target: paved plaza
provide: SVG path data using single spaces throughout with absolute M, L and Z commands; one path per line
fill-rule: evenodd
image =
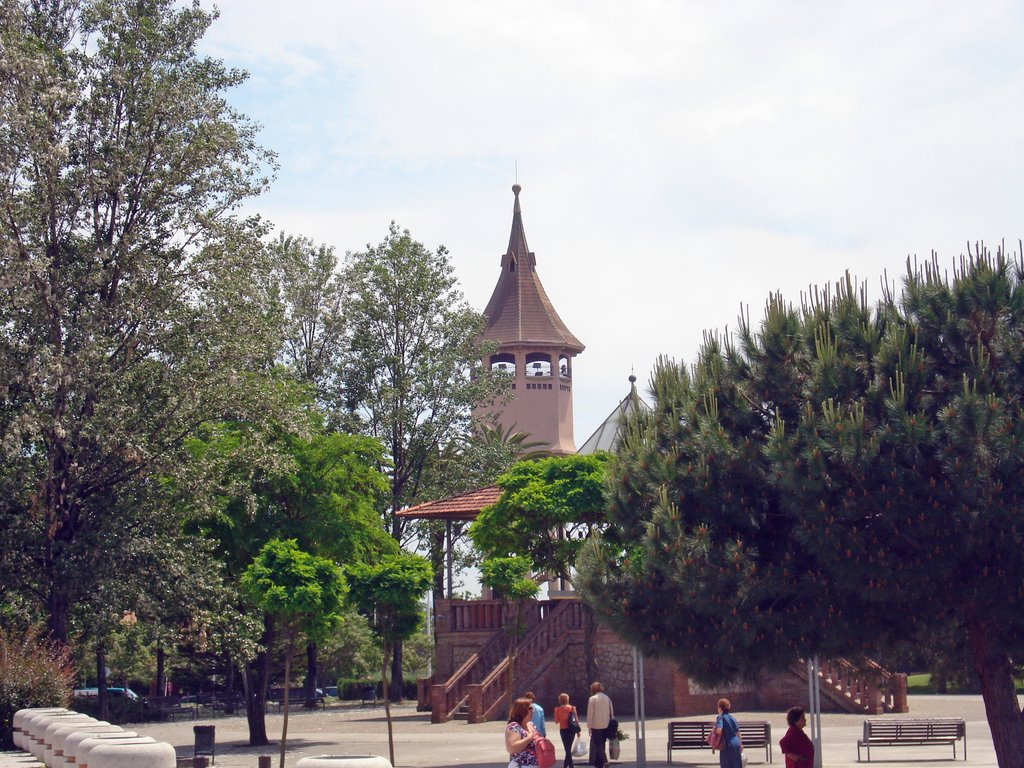
M 508 762 L 503 745 L 503 724 L 498 722 L 470 725 L 460 720 L 432 726 L 428 713 L 418 713 L 412 704 L 393 707 L 396 768 L 503 768 Z M 387 757 L 387 730 L 383 707 L 360 707 L 347 704 L 323 710 L 293 712 L 290 718 L 286 766 L 293 766 L 301 757 L 324 754 L 373 754 Z M 216 765 L 220 768 L 256 768 L 259 755 L 273 755 L 272 766 L 278 766 L 278 744 L 283 717 L 276 714 L 267 716 L 268 734 L 275 743 L 270 747 L 247 747 L 247 729 L 244 717 L 228 717 L 161 724 L 132 724 L 131 729 L 174 745 L 180 758 L 192 757 L 193 724 L 216 726 Z M 972 768 L 997 767 L 981 696 L 910 696 L 910 717 L 962 717 L 967 723 L 968 765 Z M 823 765 L 829 768 L 853 768 L 858 765 L 856 743 L 862 731 L 863 715 L 822 715 Z M 948 746 L 873 748 L 871 761 L 885 768 L 931 762 L 950 764 L 951 768 L 964 762 L 959 744 L 957 763 L 951 763 L 952 750 Z M 666 748 L 667 721 L 674 719 L 703 719 L 699 717 L 649 719 L 646 725 L 646 754 L 648 766 L 660 768 L 667 765 Z M 776 743 L 785 732 L 785 713 L 735 712 L 738 719 L 767 719 L 772 727 L 774 767 L 785 768 Z M 622 743 L 619 765 L 636 765 L 636 729 L 631 718 L 621 717 L 621 726 L 631 737 Z M 673 765 L 717 765 L 717 758 L 709 751 L 688 750 L 673 752 Z M 750 768 L 764 765 L 764 750 L 753 748 L 747 752 Z M 0 758 L 0 767 L 26 765 L 8 756 Z M 557 768 L 561 767 L 562 749 L 555 731 L 554 738 L 558 754 Z M 549 723 L 549 737 L 554 726 Z

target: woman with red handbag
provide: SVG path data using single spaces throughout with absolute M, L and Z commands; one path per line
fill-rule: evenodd
M 719 713 L 716 722 L 714 732 L 720 737 L 719 754 L 720 768 L 742 768 L 742 743 L 736 721 L 730 713 L 731 703 L 728 699 L 723 698 L 718 701 L 718 709 Z

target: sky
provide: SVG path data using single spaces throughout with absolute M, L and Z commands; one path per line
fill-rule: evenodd
M 203 52 L 250 72 L 249 81 L 229 94 L 230 103 L 262 125 L 261 143 L 277 153 L 280 167 L 272 190 L 249 205 L 285 233 L 305 235 L 344 254 L 383 241 L 392 219 L 431 249 L 446 245 L 467 301 L 482 312 L 498 277 L 511 226 L 514 183 L 519 182 L 526 235 L 545 289 L 566 325 L 587 347 L 574 362 L 575 440 L 580 446 L 627 392 L 632 371 L 643 391 L 659 354 L 692 364 L 705 332 L 733 329 L 742 310 L 757 323 L 772 292 L 796 304 L 810 287 L 831 284 L 848 272 L 877 298 L 882 280 L 899 283 L 909 257 L 928 258 L 934 250 L 943 268 L 980 242 L 1017 251 L 1024 232 L 1024 3 L 989 1 L 728 2 L 453 1 L 219 0 L 220 16 L 204 39 Z

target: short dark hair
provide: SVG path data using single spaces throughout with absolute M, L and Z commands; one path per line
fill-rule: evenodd
M 533 691 L 527 691 L 527 692 L 523 694 L 523 698 L 526 698 L 532 700 L 530 701 L 535 701 L 536 697 Z
M 794 726 L 805 714 L 805 710 L 801 707 L 795 706 L 788 709 L 786 716 L 787 722 L 790 726 Z

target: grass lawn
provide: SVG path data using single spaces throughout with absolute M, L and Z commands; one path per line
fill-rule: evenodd
M 933 694 L 936 692 L 931 680 L 931 675 L 927 673 L 908 674 L 908 694 Z M 1016 690 L 1018 694 L 1024 694 L 1024 679 L 1016 679 L 1015 684 Z M 962 692 L 955 687 L 951 685 L 947 693 L 954 694 Z

